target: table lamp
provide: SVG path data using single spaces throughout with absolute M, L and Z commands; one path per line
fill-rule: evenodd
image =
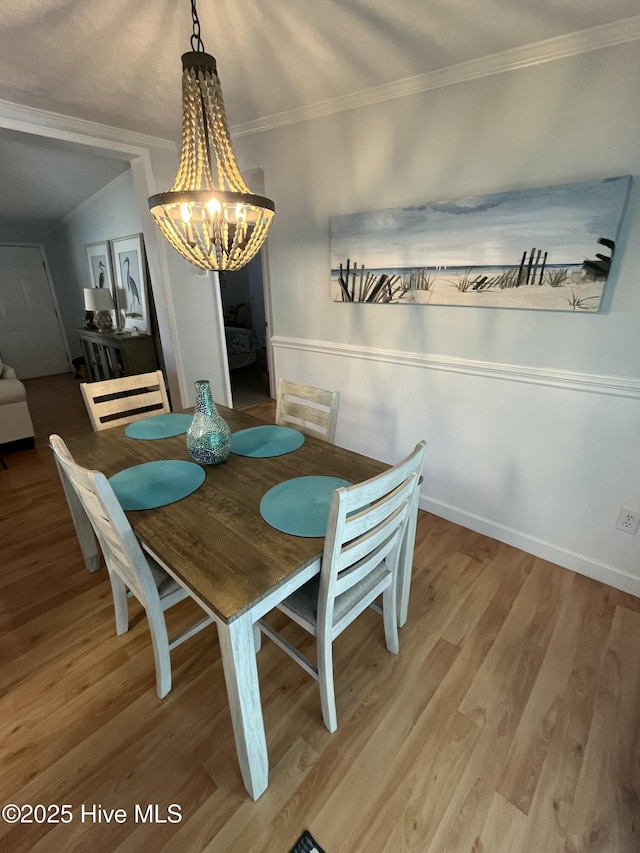
M 95 325 L 100 332 L 112 330 L 113 326 L 113 320 L 110 312 L 116 308 L 110 291 L 104 288 L 84 288 L 84 302 L 86 311 L 93 311 L 93 321 Z

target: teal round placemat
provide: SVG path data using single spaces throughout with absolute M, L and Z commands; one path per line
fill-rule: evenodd
M 271 488 L 263 497 L 260 503 L 260 512 L 264 520 L 273 527 L 282 532 L 303 537 L 323 537 L 326 532 L 331 497 L 334 490 L 343 486 L 352 486 L 351 482 L 340 478 L 324 476 L 304 476 L 285 481 Z
M 254 457 L 272 457 L 286 454 L 299 448 L 305 441 L 304 434 L 292 428 L 273 425 L 265 425 L 250 428 L 233 433 L 232 438 L 232 452 L 238 455 Z
M 148 440 L 166 438 L 186 433 L 193 419 L 193 415 L 176 413 L 170 413 L 152 416 L 129 424 L 125 429 L 125 434 L 129 437 L 137 439 Z
M 206 475 L 204 469 L 195 463 L 181 460 L 159 460 L 134 466 L 123 470 L 108 479 L 124 511 L 157 508 L 177 501 L 191 494 L 204 482 Z

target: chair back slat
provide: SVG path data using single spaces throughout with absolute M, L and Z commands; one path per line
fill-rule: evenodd
M 332 494 L 321 572 L 318 612 L 331 623 L 336 598 L 374 573 L 389 572 L 396 576 L 400 552 L 411 514 L 417 511 L 416 496 L 426 443 L 420 442 L 412 453 L 398 465 L 367 481 L 347 488 L 339 488 Z
M 330 443 L 334 443 L 340 399 L 339 392 L 326 390 L 286 380 L 281 378 L 278 387 L 275 420 L 277 424 L 295 428 L 307 435 L 319 438 Z
M 341 538 L 342 544 L 340 549 L 333 552 L 336 566 L 336 595 L 340 594 L 352 585 L 362 579 L 367 572 L 381 562 L 390 551 L 403 532 L 411 506 L 411 500 L 415 487 L 415 475 L 411 474 L 400 488 L 395 490 L 387 501 L 379 502 L 372 508 L 365 510 L 355 519 L 345 518 Z M 356 525 L 360 532 L 353 536 L 353 529 Z
M 358 543 L 359 547 L 346 555 L 343 550 L 340 561 L 342 565 L 339 569 L 335 581 L 335 596 L 338 597 L 363 580 L 385 560 L 391 555 L 394 549 L 399 547 L 406 514 L 409 508 L 407 503 L 397 512 L 396 525 L 386 525 L 377 532 L 377 536 L 368 535 L 366 543 Z M 372 548 L 374 539 L 379 543 Z M 361 554 L 356 561 L 354 558 L 357 554 Z
M 171 412 L 163 373 L 159 370 L 148 373 L 89 383 L 79 384 L 94 432 L 129 423 L 156 414 Z
M 335 594 L 340 595 L 351 586 L 363 579 L 366 574 L 377 567 L 399 542 L 404 531 L 416 482 L 416 475 L 412 473 L 401 486 L 367 509 L 362 510 L 356 518 L 351 519 L 343 515 L 342 531 L 340 535 L 341 545 L 334 549 L 335 577 Z M 358 534 L 354 536 L 354 528 L 358 529 Z
M 344 502 L 343 511 L 343 528 L 339 535 L 345 543 L 363 536 L 385 522 L 403 503 L 410 499 L 415 488 L 415 481 L 409 482 L 411 471 L 395 489 L 391 478 L 388 484 L 390 491 L 381 497 L 371 495 L 367 502 L 367 496 L 371 494 L 370 489 L 364 490 L 360 499 L 353 493 L 349 494 L 350 489 L 343 488 L 338 490 L 338 501 Z M 365 505 L 356 508 L 357 503 L 361 498 Z

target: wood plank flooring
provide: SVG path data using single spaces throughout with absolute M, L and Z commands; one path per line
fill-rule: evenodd
M 328 853 L 638 853 L 640 849 L 640 600 L 438 518 L 420 512 L 409 620 L 401 632 L 400 656 L 387 654 L 379 615 L 368 612 L 338 639 L 334 650 L 339 730 L 331 736 L 322 725 L 317 685 L 266 639 L 258 656 L 270 766 L 270 787 L 256 804 L 246 796 L 237 766 L 215 626 L 178 648 L 173 655 L 174 689 L 164 701 L 157 700 L 149 632 L 138 605 L 132 602 L 133 626 L 125 637 L 116 637 L 110 590 L 104 569 L 90 575 L 85 569 L 47 443 L 51 431 L 67 436 L 90 429 L 76 381 L 69 375 L 27 382 L 37 435 L 35 450 L 5 453 L 8 469 L 0 472 L 0 804 L 71 804 L 71 823 L 0 824 L 0 851 L 209 851 L 213 853 L 287 853 L 306 827 Z M 141 821 L 150 804 L 166 822 L 169 804 L 179 805 L 180 823 Z M 190 601 L 169 615 L 170 633 L 192 618 Z M 284 630 L 291 640 L 309 648 L 309 638 L 293 624 Z M 266 419 L 273 418 L 273 402 L 255 408 Z M 127 820 L 116 823 L 113 810 L 122 808 Z

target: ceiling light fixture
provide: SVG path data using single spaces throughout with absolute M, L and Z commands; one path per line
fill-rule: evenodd
M 191 38 L 192 51 L 182 55 L 182 143 L 179 169 L 171 190 L 149 197 L 149 208 L 158 226 L 169 243 L 190 262 L 202 269 L 219 271 L 239 269 L 248 263 L 260 249 L 267 235 L 276 208 L 270 199 L 251 193 L 238 169 L 232 146 L 215 59 L 204 50 L 195 0 L 191 0 L 193 31 Z

